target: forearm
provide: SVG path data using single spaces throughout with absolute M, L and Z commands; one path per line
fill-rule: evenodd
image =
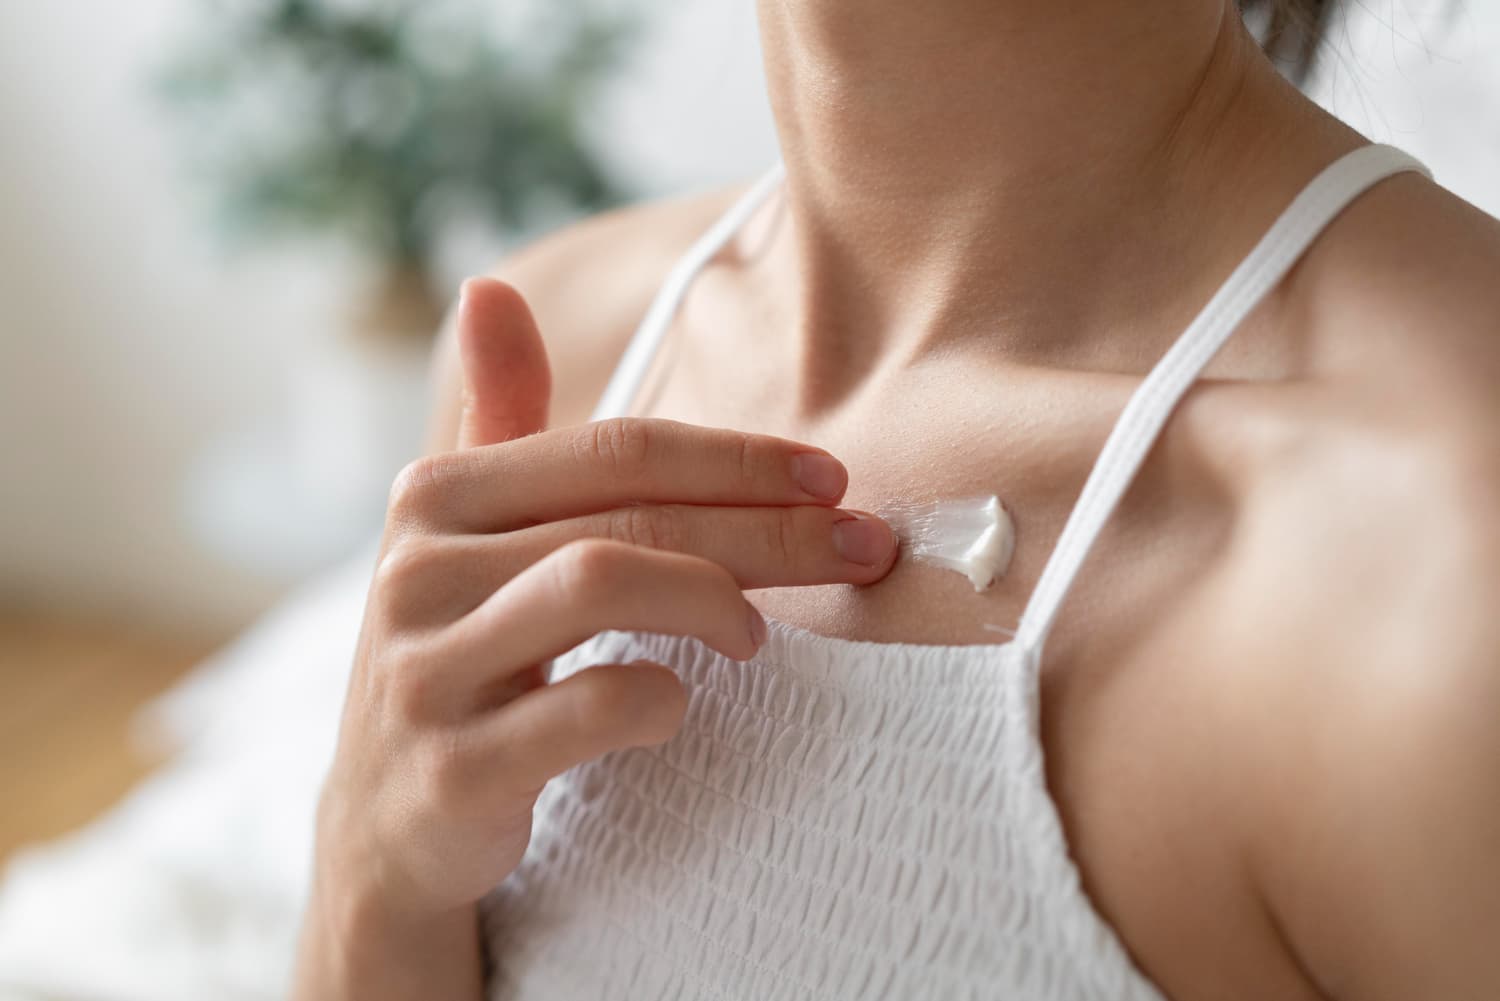
M 413 1001 L 477 1001 L 483 997 L 483 959 L 477 910 L 471 907 L 417 924 L 394 919 L 374 904 L 325 888 L 315 888 L 305 915 L 291 997 L 293 1001 Z

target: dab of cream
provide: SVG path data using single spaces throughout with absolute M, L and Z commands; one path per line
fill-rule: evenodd
M 877 513 L 892 526 L 909 556 L 917 560 L 957 572 L 967 577 L 977 592 L 987 591 L 1006 570 L 1013 556 L 1015 535 L 1012 519 L 997 497 L 991 495 L 975 498 L 892 505 Z

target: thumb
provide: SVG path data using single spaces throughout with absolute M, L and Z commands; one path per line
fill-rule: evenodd
M 464 283 L 460 298 L 457 327 L 463 398 L 458 441 L 459 449 L 495 444 L 538 432 L 546 428 L 551 391 L 550 368 L 539 330 L 524 298 L 512 287 L 495 279 L 473 278 Z

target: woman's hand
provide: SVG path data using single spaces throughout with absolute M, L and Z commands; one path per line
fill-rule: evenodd
M 730 658 L 749 659 L 765 638 L 765 623 L 741 593 L 744 588 L 876 581 L 896 557 L 890 528 L 872 517 L 836 509 L 848 479 L 840 463 L 817 449 L 767 437 L 651 420 L 617 420 L 544 432 L 549 392 L 547 357 L 528 309 L 517 293 L 497 281 L 468 283 L 458 315 L 466 394 L 459 451 L 420 460 L 402 473 L 392 493 L 383 552 L 371 590 L 336 754 L 320 808 L 316 874 L 298 974 L 299 997 L 472 997 L 481 989 L 475 903 L 518 865 L 529 841 L 534 803 L 548 779 L 610 751 L 662 743 L 676 733 L 686 709 L 686 694 L 670 669 L 648 663 L 596 665 L 549 685 L 544 664 L 602 630 L 625 629 L 695 637 Z

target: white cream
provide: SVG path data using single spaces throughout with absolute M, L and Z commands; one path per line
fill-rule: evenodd
M 992 495 L 974 498 L 891 505 L 877 512 L 894 529 L 910 558 L 957 572 L 967 577 L 977 591 L 987 590 L 1007 570 L 1014 551 L 1015 534 L 1012 520 L 997 497 Z

